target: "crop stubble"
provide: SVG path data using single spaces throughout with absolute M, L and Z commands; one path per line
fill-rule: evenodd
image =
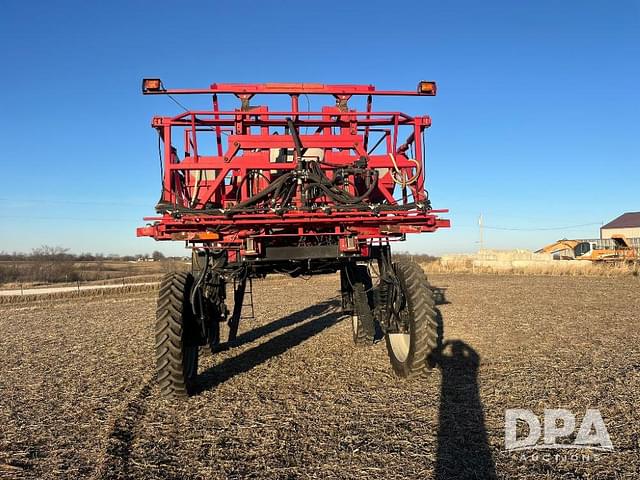
M 440 359 L 440 366 L 428 379 L 406 382 L 393 378 L 383 343 L 365 349 L 352 347 L 349 322 L 340 314 L 336 276 L 324 276 L 305 281 L 278 277 L 254 283 L 256 318 L 241 325 L 243 345 L 217 354 L 201 353 L 200 393 L 183 403 L 161 400 L 153 380 L 153 323 L 155 299 L 152 293 L 136 292 L 101 298 L 58 299 L 0 307 L 0 478 L 245 478 L 366 478 L 481 478 L 495 474 L 503 478 L 636 478 L 640 473 L 640 418 L 639 283 L 637 279 L 468 275 L 434 275 L 431 282 L 445 289 L 446 304 L 441 305 L 447 347 Z M 569 408 L 581 417 L 587 407 L 601 410 L 616 450 L 593 461 L 527 461 L 503 450 L 505 408 L 530 408 L 540 415 L 544 408 Z

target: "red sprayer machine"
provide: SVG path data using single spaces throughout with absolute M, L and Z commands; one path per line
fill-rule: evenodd
M 432 97 L 436 92 L 435 82 L 420 82 L 416 91 L 377 90 L 371 85 L 330 85 L 303 83 L 214 84 L 204 89 L 165 89 L 160 79 L 144 79 L 142 89 L 145 95 L 208 95 L 211 99 L 211 109 L 187 111 L 176 116 L 153 117 L 152 126 L 158 133 L 162 170 L 162 195 L 156 207 L 158 216 L 146 218 L 147 226 L 137 229 L 137 235 L 163 240 L 183 240 L 192 250 L 192 271 L 167 274 L 160 284 L 156 328 L 156 357 L 159 383 L 164 396 L 186 396 L 194 389 L 200 347 L 209 345 L 214 352 L 222 349 L 221 324 L 228 323 L 228 345 L 236 341 L 245 293 L 250 292 L 251 280 L 276 272 L 294 277 L 339 272 L 344 313 L 351 315 L 354 342 L 359 345 L 373 344 L 377 336 L 384 336 L 394 372 L 401 377 L 417 376 L 429 368 L 429 358 L 437 343 L 437 318 L 432 292 L 421 268 L 413 262 L 393 262 L 389 243 L 406 239 L 406 234 L 428 232 L 449 226 L 449 220 L 438 217 L 447 210 L 433 210 L 425 188 L 425 130 L 432 124 L 429 116 L 412 116 L 396 111 L 374 111 L 373 98 L 379 96 Z M 272 111 L 265 105 L 253 105 L 254 97 L 286 101 L 287 107 Z M 310 96 L 329 100 L 318 112 L 300 108 L 302 98 L 310 105 Z M 221 110 L 220 97 L 236 96 L 237 109 Z M 233 309 L 226 307 L 227 284 L 233 295 Z M 349 101 L 362 103 L 362 110 L 350 109 Z M 370 272 L 375 272 L 375 286 Z

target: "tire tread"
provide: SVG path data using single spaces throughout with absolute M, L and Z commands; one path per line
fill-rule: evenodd
M 155 332 L 155 353 L 157 380 L 162 396 L 169 398 L 182 398 L 189 396 L 191 379 L 186 378 L 186 371 L 184 351 L 185 329 L 185 323 L 189 317 L 189 291 L 193 278 L 189 272 L 173 272 L 165 275 L 161 281 L 157 302 Z

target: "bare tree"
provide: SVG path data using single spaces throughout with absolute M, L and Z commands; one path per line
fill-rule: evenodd
M 27 275 L 30 280 L 48 282 L 74 281 L 79 279 L 79 274 L 74 266 L 73 259 L 75 256 L 68 254 L 68 249 L 58 246 L 52 246 L 44 245 L 40 247 L 33 249 L 31 256 L 32 262 Z
M 68 254 L 69 249 L 58 246 L 54 246 L 42 245 L 41 247 L 32 249 L 31 257 L 35 259 L 60 260 L 67 260 L 71 258 L 71 255 Z

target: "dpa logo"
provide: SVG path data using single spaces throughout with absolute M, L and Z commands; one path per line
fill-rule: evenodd
M 576 417 L 572 412 L 566 409 L 545 409 L 542 422 L 532 411 L 525 409 L 508 409 L 505 413 L 505 449 L 509 451 L 550 449 L 578 449 L 587 448 L 602 451 L 613 451 L 613 445 L 600 412 L 596 409 L 587 409 L 572 443 L 559 443 L 558 439 L 566 439 L 576 432 Z M 521 428 L 520 437 L 518 433 L 518 423 L 524 427 L 523 421 L 527 425 L 528 429 Z

